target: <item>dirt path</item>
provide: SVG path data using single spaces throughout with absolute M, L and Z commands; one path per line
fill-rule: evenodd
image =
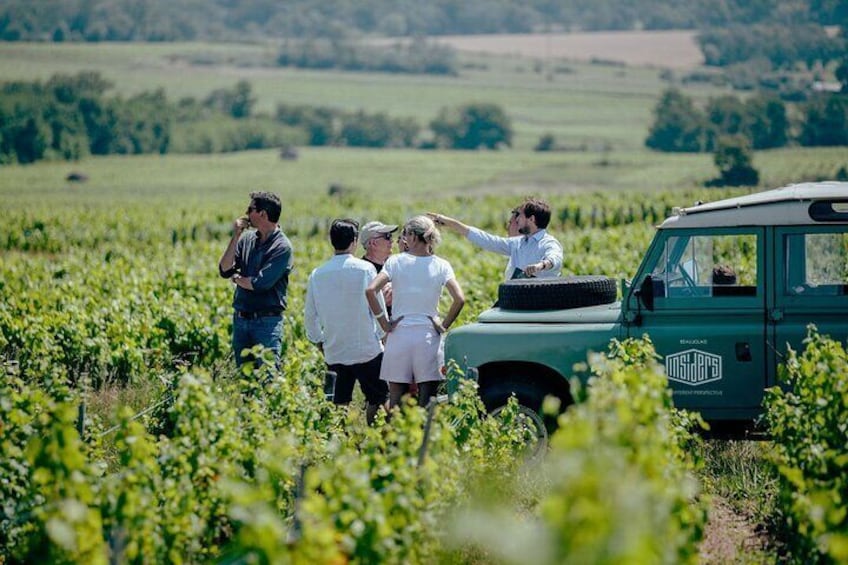
M 745 516 L 737 512 L 721 497 L 713 496 L 704 538 L 700 547 L 701 562 L 705 564 L 751 563 L 756 561 L 751 554 L 765 554 L 767 543 L 767 539 L 762 533 L 758 533 L 754 524 Z

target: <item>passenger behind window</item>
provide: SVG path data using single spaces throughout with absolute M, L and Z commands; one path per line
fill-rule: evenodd
M 728 265 L 719 264 L 715 266 L 712 271 L 712 283 L 714 286 L 725 285 L 735 285 L 737 281 L 737 276 L 735 270 Z
M 715 266 L 712 271 L 713 297 L 729 297 L 756 296 L 756 286 L 737 286 L 737 275 L 734 269 L 728 265 L 719 264 Z

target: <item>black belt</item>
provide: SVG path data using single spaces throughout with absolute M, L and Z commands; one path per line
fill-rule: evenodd
M 236 311 L 235 313 L 236 317 L 244 319 L 256 319 L 264 317 L 275 317 L 283 315 L 281 310 L 263 310 L 265 311 L 248 312 Z

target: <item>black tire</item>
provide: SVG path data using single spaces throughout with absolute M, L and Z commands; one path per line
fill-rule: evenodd
M 519 411 L 525 414 L 537 428 L 537 439 L 546 444 L 548 436 L 557 428 L 557 418 L 541 414 L 543 399 L 551 392 L 544 389 L 532 381 L 526 381 L 518 377 L 504 377 L 490 384 L 480 391 L 480 396 L 488 413 L 495 415 L 507 404 L 510 397 L 514 395 L 519 405 Z
M 593 275 L 584 275 L 546 279 L 516 279 L 500 284 L 498 294 L 498 306 L 503 309 L 522 310 L 541 310 L 566 309 L 614 303 L 617 294 L 616 281 L 608 277 Z

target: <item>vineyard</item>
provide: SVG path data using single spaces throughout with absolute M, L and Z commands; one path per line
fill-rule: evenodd
M 280 371 L 236 372 L 230 351 L 231 286 L 217 276 L 217 261 L 252 187 L 211 180 L 217 161 L 198 162 L 197 179 L 164 173 L 174 161 L 108 159 L 89 163 L 98 182 L 72 189 L 47 180 L 55 165 L 10 169 L 0 190 L 5 217 L 0 229 L 0 361 L 4 375 L 0 389 L 0 562 L 155 563 L 161 562 L 460 563 L 697 563 L 712 492 L 732 497 L 705 472 L 712 451 L 696 434 L 699 418 L 675 410 L 649 340 L 618 343 L 588 361 L 595 376 L 574 406 L 565 413 L 546 453 L 527 454 L 528 426 L 516 407 L 486 418 L 471 380 L 428 410 L 410 406 L 369 428 L 359 409 L 341 410 L 325 400 L 322 388 L 324 366 L 318 350 L 306 340 L 302 314 L 306 275 L 331 254 L 326 232 L 334 216 L 399 223 L 414 214 L 434 209 L 498 233 L 518 196 L 429 191 L 445 174 L 438 167 L 409 174 L 420 192 L 390 193 L 392 180 L 375 181 L 377 192 L 354 191 L 337 197 L 293 183 L 284 188 L 281 225 L 294 243 L 295 261 L 285 322 L 285 361 Z M 842 347 L 813 334 L 811 349 L 786 363 L 787 393 L 776 391 L 768 398 L 776 448 L 763 450 L 779 471 L 779 511 L 787 539 L 802 540 L 785 550 L 800 560 L 846 561 L 845 470 L 846 357 Z M 622 279 L 632 276 L 657 224 L 674 206 L 717 197 L 704 189 L 631 193 L 624 199 L 618 191 L 544 194 L 555 212 L 550 229 L 564 244 L 564 274 L 600 274 Z M 458 323 L 468 322 L 495 301 L 503 258 L 474 250 L 466 241 L 447 233 L 437 253 L 451 261 L 469 302 Z M 458 168 L 458 184 L 486 182 L 476 167 Z M 237 175 L 254 176 L 260 155 L 247 157 Z M 843 400 L 809 417 L 824 395 Z M 149 172 L 126 173 L 141 162 Z

